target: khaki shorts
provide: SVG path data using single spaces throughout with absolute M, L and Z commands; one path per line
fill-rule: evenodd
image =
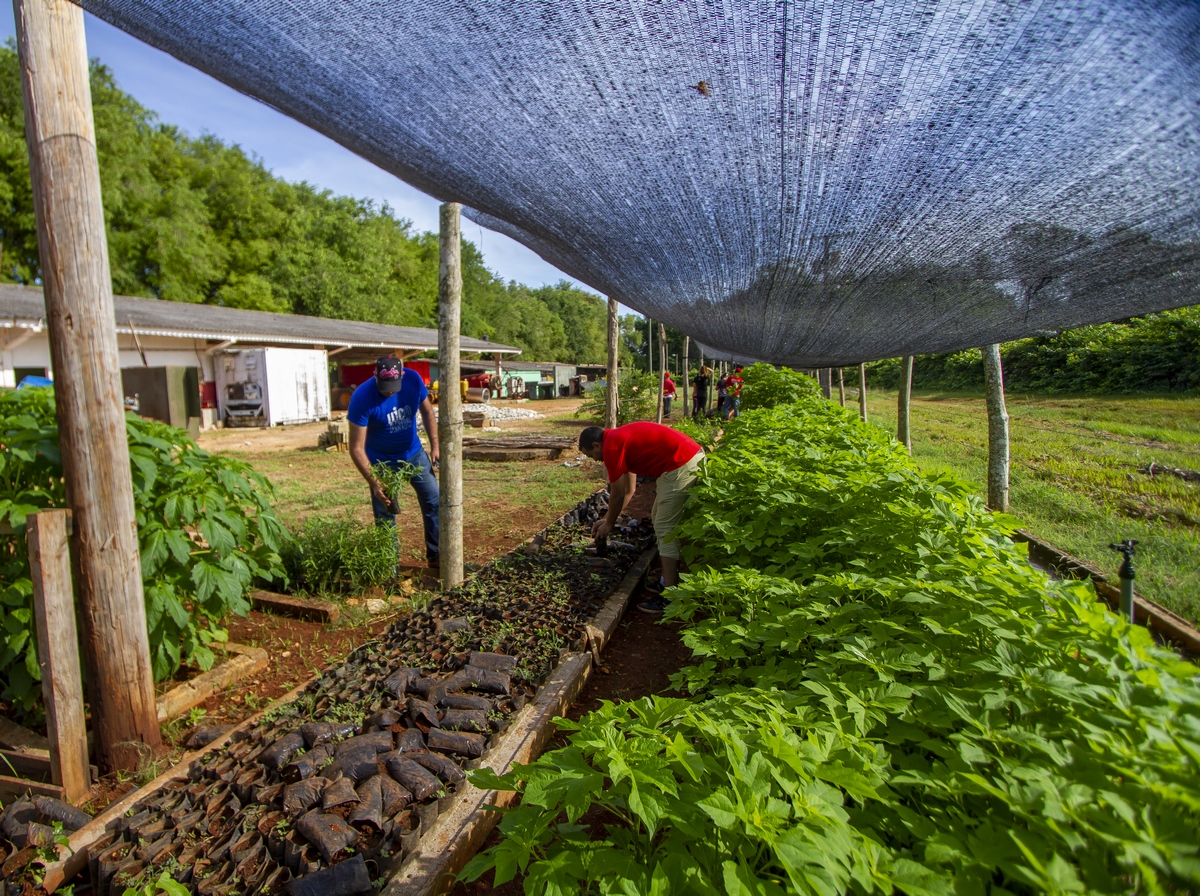
M 698 469 L 705 459 L 705 453 L 701 450 L 685 464 L 658 477 L 656 484 L 656 497 L 652 512 L 652 521 L 661 557 L 680 559 L 680 545 L 672 536 L 679 523 L 688 497 L 688 489 L 696 481 Z

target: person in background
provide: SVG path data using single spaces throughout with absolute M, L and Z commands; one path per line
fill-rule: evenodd
M 377 525 L 395 525 L 393 506 L 399 495 L 388 494 L 372 470 L 373 465 L 382 463 L 396 470 L 403 464 L 415 465 L 420 471 L 410 480 L 422 513 L 427 561 L 432 568 L 439 565 L 439 486 L 431 467 L 439 461 L 439 444 L 433 407 L 421 376 L 414 371 L 404 368 L 402 362 L 392 354 L 377 359 L 375 375 L 356 388 L 350 400 L 347 415 L 350 429 L 349 452 L 352 461 L 370 487 L 374 517 Z M 428 454 L 421 443 L 417 431 L 417 413 L 420 412 L 431 445 Z
M 727 418 L 728 414 L 726 409 L 727 395 L 727 383 L 728 377 L 724 375 L 717 380 L 717 400 L 716 411 L 717 415 L 723 418 Z
M 743 367 L 737 366 L 732 374 L 726 378 L 726 419 L 731 419 L 739 415 L 740 409 L 740 395 L 743 382 L 741 375 Z
M 657 481 L 652 521 L 662 565 L 662 574 L 655 597 L 638 605 L 639 610 L 652 614 L 660 614 L 668 603 L 660 591 L 678 584 L 681 551 L 674 532 L 682 516 L 689 489 L 696 480 L 697 472 L 705 457 L 702 446 L 674 428 L 651 422 L 634 422 L 612 429 L 590 426 L 580 433 L 579 450 L 594 460 L 604 462 L 610 486 L 608 512 L 593 525 L 592 536 L 598 538 L 607 536 L 635 493 L 638 476 L 655 477 Z
M 706 410 L 708 391 L 711 381 L 712 370 L 706 366 L 701 366 L 692 381 L 693 389 L 693 399 L 692 417 L 702 416 Z
M 669 371 L 664 374 L 663 393 L 664 417 L 669 417 L 671 412 L 671 404 L 676 395 L 677 389 Z

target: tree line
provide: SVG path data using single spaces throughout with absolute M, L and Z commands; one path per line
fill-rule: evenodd
M 113 288 L 117 294 L 239 308 L 413 326 L 436 327 L 438 240 L 436 233 L 418 232 L 386 206 L 275 177 L 258 159 L 210 134 L 194 138 L 166 122 L 121 90 L 109 69 L 93 60 L 91 86 Z M 606 303 L 601 297 L 563 282 L 534 288 L 512 281 L 505 283 L 485 266 L 479 247 L 464 239 L 462 333 L 520 347 L 526 359 L 603 363 L 606 355 Z M 41 283 L 17 54 L 11 41 L 0 49 L 0 281 L 24 284 Z
M 1000 346 L 1006 390 L 1019 393 L 1074 394 L 1192 393 L 1200 389 L 1200 305 L 1124 320 L 1013 341 Z M 915 359 L 913 381 L 914 388 L 954 391 L 978 391 L 984 386 L 983 364 L 978 350 L 922 355 Z M 868 364 L 868 384 L 891 389 L 899 388 L 901 359 L 889 359 Z

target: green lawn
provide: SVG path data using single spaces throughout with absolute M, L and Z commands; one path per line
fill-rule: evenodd
M 1119 557 L 1106 546 L 1125 537 L 1138 540 L 1137 587 L 1141 593 L 1195 622 L 1200 616 L 1200 482 L 1190 482 L 1168 474 L 1148 475 L 1139 471 L 1152 464 L 1189 470 L 1200 470 L 1200 397 L 1108 398 L 1049 398 L 1009 396 L 1011 444 L 1011 511 L 1023 527 L 1065 551 L 1096 564 L 1115 580 Z M 923 469 L 949 472 L 975 485 L 981 496 L 986 496 L 987 423 L 983 397 L 955 394 L 915 393 L 912 407 L 913 455 Z M 871 422 L 895 433 L 896 392 L 868 394 L 868 414 Z

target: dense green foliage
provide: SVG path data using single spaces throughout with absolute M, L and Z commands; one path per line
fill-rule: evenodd
M 106 67 L 94 65 L 91 86 L 114 291 L 119 294 L 402 325 L 435 326 L 438 258 L 437 235 L 414 232 L 409 222 L 396 218 L 388 207 L 284 181 L 272 175 L 260 161 L 210 135 L 194 139 L 158 119 L 119 88 Z M 513 282 L 505 284 L 486 268 L 476 245 L 463 241 L 463 333 L 521 347 L 530 359 L 602 363 L 605 355 L 606 304 L 601 298 L 565 283 L 533 289 Z M 35 284 L 40 275 L 16 52 L 0 47 L 0 281 Z
M 289 580 L 297 589 L 316 594 L 357 594 L 395 579 L 398 556 L 396 530 L 391 526 L 363 525 L 351 516 L 336 518 L 324 516 L 311 516 L 284 551 L 283 557 Z
M 758 363 L 745 368 L 742 373 L 741 412 L 762 408 L 773 408 L 793 403 L 807 397 L 815 398 L 820 394 L 818 385 L 812 377 L 784 368 L 779 368 L 763 363 Z
M 1083 327 L 1054 335 L 1034 337 L 1005 344 L 1001 348 L 1006 387 L 1009 391 L 1054 394 L 1114 394 L 1195 392 L 1200 386 L 1200 305 L 1133 319 L 1127 322 Z M 914 370 L 914 389 L 981 390 L 984 383 L 982 361 L 978 349 L 917 357 Z M 900 359 L 890 359 L 868 365 L 869 384 L 897 389 L 900 376 Z
M 1145 629 L 1128 625 L 1098 605 L 1088 585 L 1052 582 L 1017 553 L 997 520 L 954 479 L 922 475 L 892 438 L 831 403 L 808 397 L 788 406 L 748 411 L 730 425 L 703 472 L 680 532 L 693 573 L 673 593 L 667 617 L 681 623 L 697 662 L 675 678 L 692 700 L 655 698 L 605 707 L 568 727 L 569 745 L 500 780 L 476 772 L 482 786 L 520 789 L 522 802 L 500 822 L 506 839 L 468 867 L 468 876 L 495 866 L 498 881 L 525 870 L 525 893 L 783 894 L 883 893 L 944 894 L 1186 892 L 1200 884 L 1200 680 L 1196 667 L 1155 646 Z M 591 808 L 595 828 L 578 823 Z
M 245 462 L 201 451 L 182 429 L 128 415 L 127 428 L 152 663 L 156 679 L 165 679 L 186 661 L 208 669 L 215 658 L 209 645 L 226 637 L 218 623 L 230 612 L 244 615 L 250 608 L 243 594 L 254 579 L 283 579 L 279 552 L 289 537 L 271 507 L 273 488 Z M 4 609 L 0 640 L 0 697 L 28 711 L 37 704 L 39 674 L 31 610 L 32 593 L 27 548 L 23 535 L 28 515 L 41 509 L 64 506 L 65 500 L 52 389 L 0 390 L 0 521 L 9 522 L 18 535 L 0 538 L 0 603 Z
M 658 385 L 659 379 L 639 369 L 620 369 L 618 377 L 618 425 L 640 420 L 652 420 L 656 416 Z M 598 422 L 603 422 L 605 414 L 608 388 L 608 382 L 603 382 L 589 389 L 576 415 L 590 417 Z

